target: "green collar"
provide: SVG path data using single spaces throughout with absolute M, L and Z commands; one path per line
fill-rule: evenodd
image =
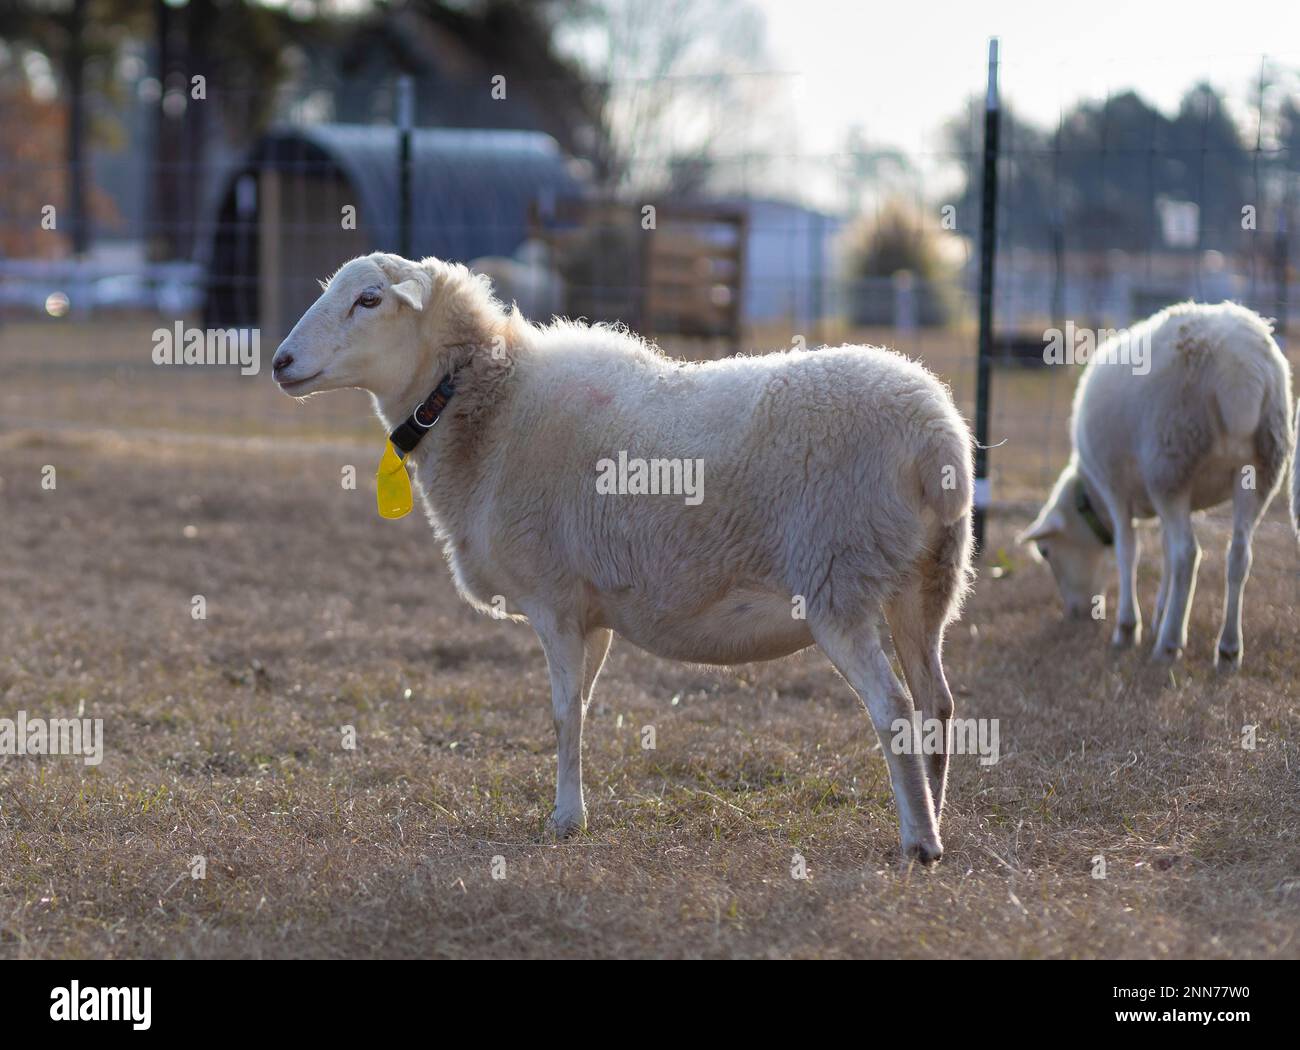
M 1076 479 L 1075 488 L 1075 508 L 1102 545 L 1108 547 L 1114 544 L 1114 535 L 1106 526 L 1089 500 L 1082 477 Z

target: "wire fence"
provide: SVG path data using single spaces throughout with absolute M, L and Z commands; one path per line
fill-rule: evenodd
M 50 106 L 5 106 L 0 141 L 27 145 L 0 153 L 0 367 L 5 379 L 0 426 L 147 427 L 241 435 L 372 435 L 363 399 L 331 399 L 295 413 L 276 400 L 268 364 L 277 342 L 318 293 L 318 282 L 355 254 L 401 248 L 481 266 L 533 320 L 571 313 L 650 330 L 669 353 L 696 358 L 844 341 L 881 343 L 923 360 L 946 378 L 966 413 L 976 412 L 982 84 L 972 83 L 966 112 L 892 174 L 879 175 L 880 150 L 720 152 L 708 158 L 707 177 L 676 190 L 640 194 L 603 185 L 587 165 L 516 113 L 507 127 L 428 127 L 417 110 L 409 148 L 410 200 L 404 205 L 401 130 L 391 121 L 339 122 L 315 91 L 283 100 L 267 131 L 234 142 L 216 119 L 188 131 L 187 112 L 242 112 L 252 100 L 213 88 L 202 101 L 136 88 L 117 102 L 86 96 L 86 110 L 116 119 L 116 143 L 93 145 L 83 162 L 84 215 L 68 216 L 72 174 Z M 1009 100 L 997 161 L 999 187 L 990 436 L 993 500 L 1029 501 L 1052 481 L 1068 453 L 1068 406 L 1078 368 L 1043 368 L 1045 337 L 1050 330 L 1119 328 L 1176 301 L 1236 299 L 1273 318 L 1294 354 L 1300 310 L 1292 243 L 1300 200 L 1300 57 L 1263 59 L 1253 94 L 1191 93 L 1173 115 L 1109 86 L 1090 99 L 1062 98 L 1055 124 L 1019 119 L 1015 104 L 1050 84 L 1076 86 L 1047 60 L 1016 61 L 1002 67 L 1003 97 Z M 253 332 L 259 368 L 166 369 L 158 364 L 160 334 L 193 329 Z M 830 174 L 815 205 L 783 193 L 813 168 Z M 641 160 L 668 171 L 681 158 L 666 153 Z M 98 393 L 93 418 L 84 411 L 86 382 Z

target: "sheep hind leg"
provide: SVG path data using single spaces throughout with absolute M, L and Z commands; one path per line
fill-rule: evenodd
M 840 622 L 824 619 L 810 623 L 814 639 L 831 662 L 854 690 L 867 709 L 881 742 L 897 807 L 904 855 L 928 863 L 938 860 L 942 853 L 926 772 L 917 747 L 906 747 L 900 755 L 891 745 L 891 737 L 898 728 L 895 723 L 901 720 L 910 728 L 913 706 L 907 691 L 894 674 L 880 641 L 879 625 L 874 615 L 853 629 Z
M 927 609 L 924 595 L 919 582 L 905 588 L 887 606 L 887 615 L 895 650 L 911 695 L 927 722 L 940 722 L 941 751 L 922 757 L 927 774 L 937 828 L 941 826 L 951 748 L 951 722 L 954 712 L 954 701 L 945 677 L 941 656 L 945 619 L 932 608 Z
M 585 637 L 584 676 L 581 694 L 584 713 L 590 703 L 595 683 L 604 663 L 612 641 L 612 631 L 607 628 L 593 628 Z
M 1253 534 L 1264 509 L 1258 491 L 1253 488 L 1247 488 L 1239 482 L 1233 489 L 1234 520 L 1232 537 L 1227 551 L 1224 619 L 1217 646 L 1216 665 L 1220 670 L 1234 670 L 1240 666 L 1244 649 L 1241 624 L 1244 588 L 1251 567 Z

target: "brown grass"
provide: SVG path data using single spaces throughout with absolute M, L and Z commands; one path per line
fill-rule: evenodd
M 107 758 L 93 770 L 70 758 L 0 758 L 0 954 L 7 956 L 515 956 L 1264 957 L 1300 955 L 1300 818 L 1296 547 L 1278 510 L 1262 526 L 1247 601 L 1245 670 L 1225 679 L 1211 670 L 1227 532 L 1222 514 L 1200 526 L 1206 551 L 1186 663 L 1169 674 L 1107 651 L 1102 631 L 1064 627 L 1049 578 L 1011 545 L 1023 513 L 993 520 L 990 556 L 965 619 L 951 633 L 947 662 L 962 714 L 1000 719 L 1002 760 L 992 768 L 955 758 L 942 864 L 932 871 L 902 865 L 885 768 L 865 714 L 819 654 L 721 675 L 654 659 L 617 640 L 587 726 L 586 763 L 591 832 L 567 844 L 543 839 L 555 767 L 544 659 L 529 630 L 478 617 L 458 602 L 423 519 L 378 520 L 368 482 L 381 446 L 363 398 L 341 395 L 296 408 L 257 379 L 153 369 L 146 328 L 0 330 L 5 349 L 0 405 L 0 716 L 103 717 Z M 1000 488 L 1017 499 L 1039 494 L 1063 455 L 1068 376 L 1006 377 L 997 390 Z M 1144 609 L 1152 607 L 1158 541 L 1151 537 L 1142 574 Z M 42 465 L 58 467 L 58 489 L 40 490 Z M 1256 751 L 1239 746 L 1244 724 L 1259 725 Z M 342 490 L 339 470 L 356 465 L 359 490 Z M 190 618 L 190 597 L 207 597 L 208 620 Z M 810 880 L 790 877 L 794 852 L 806 857 Z M 207 879 L 189 878 L 192 857 L 206 857 Z M 341 747 L 343 725 L 357 728 L 357 750 Z M 656 727 L 657 749 L 640 748 L 643 726 Z M 1095 855 L 1107 858 L 1106 880 L 1089 875 Z

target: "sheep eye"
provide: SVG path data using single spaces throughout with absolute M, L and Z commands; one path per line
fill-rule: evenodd
M 357 299 L 356 304 L 368 309 L 377 307 L 381 301 L 381 296 L 377 293 L 370 291 L 364 291 Z
M 1038 550 L 1043 559 L 1050 562 L 1050 552 L 1048 548 L 1042 545 L 1039 545 Z

